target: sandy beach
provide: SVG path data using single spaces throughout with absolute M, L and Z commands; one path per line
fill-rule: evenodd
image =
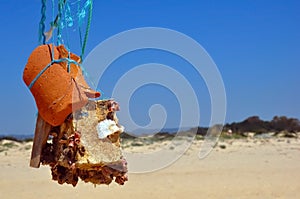
M 129 180 L 123 187 L 114 183 L 108 186 L 106 185 L 97 185 L 96 187 L 92 184 L 80 181 L 75 188 L 70 185 L 60 185 L 56 182 L 51 180 L 50 168 L 47 166 L 42 166 L 38 169 L 30 168 L 29 163 L 32 142 L 20 143 L 4 140 L 1 141 L 2 148 L 0 154 L 1 159 L 0 166 L 0 199 L 29 198 L 73 198 L 120 198 L 124 199 L 141 198 L 145 199 L 156 198 L 232 198 L 299 198 L 300 194 L 300 139 L 292 138 L 248 139 L 244 139 L 231 139 L 220 141 L 211 153 L 204 159 L 200 160 L 198 154 L 202 141 L 195 141 L 190 148 L 180 159 L 170 166 L 155 172 L 140 174 L 135 174 L 129 173 Z M 125 150 L 147 150 L 147 146 L 135 146 Z M 155 147 L 159 147 L 159 143 L 154 143 Z

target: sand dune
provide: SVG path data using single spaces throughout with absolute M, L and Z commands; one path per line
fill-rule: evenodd
M 154 172 L 142 174 L 135 174 L 129 173 L 129 180 L 124 186 L 120 186 L 113 182 L 110 186 L 103 185 L 94 187 L 92 184 L 88 184 L 81 182 L 74 188 L 69 185 L 60 185 L 56 182 L 51 180 L 50 170 L 48 166 L 42 166 L 39 169 L 29 168 L 30 148 L 33 143 L 18 143 L 2 140 L 0 151 L 0 198 L 6 199 L 13 198 L 66 198 L 141 198 L 145 199 L 152 198 L 228 198 L 299 198 L 300 194 L 300 139 L 283 139 L 273 138 L 268 140 L 256 139 L 226 140 L 218 145 L 209 156 L 204 159 L 200 160 L 197 155 L 201 146 L 201 141 L 195 141 L 188 151 L 177 161 L 169 167 Z M 138 146 L 125 148 L 126 150 L 139 151 L 144 151 L 157 148 L 166 143 L 155 143 L 149 146 Z M 221 146 L 226 149 L 218 147 Z

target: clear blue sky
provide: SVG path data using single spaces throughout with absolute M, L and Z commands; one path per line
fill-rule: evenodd
M 97 0 L 94 3 L 93 18 L 87 48 L 87 53 L 102 41 L 115 34 L 129 29 L 149 26 L 169 28 L 183 33 L 191 37 L 200 43 L 212 57 L 219 69 L 224 82 L 227 96 L 227 111 L 226 122 L 240 121 L 249 116 L 257 115 L 266 120 L 270 120 L 274 115 L 283 115 L 300 118 L 300 31 L 300 2 L 296 0 L 273 0 L 209 1 L 187 1 L 153 0 L 149 1 L 135 0 L 124 1 L 120 0 L 105 1 Z M 0 134 L 32 134 L 34 130 L 35 118 L 37 111 L 33 98 L 22 80 L 22 73 L 28 57 L 33 49 L 38 45 L 38 27 L 41 3 L 37 0 L 24 1 L 18 0 L 0 0 L 1 73 L 0 86 L 2 94 L 0 100 L 2 113 L 0 127 Z M 141 63 L 145 63 L 158 56 L 165 56 L 154 52 L 149 52 L 151 56 L 144 58 Z M 134 56 L 130 55 L 118 61 L 122 64 L 130 63 Z M 107 94 L 111 93 L 109 83 L 104 81 L 102 89 Z M 207 123 L 209 118 L 205 118 L 207 108 L 203 107 L 203 126 Z M 152 91 L 146 87 L 143 95 L 147 98 L 147 90 Z M 137 93 L 137 99 L 143 101 L 144 99 Z M 144 104 L 139 104 L 138 108 L 143 109 Z M 168 122 L 169 127 L 176 123 Z M 170 110 L 176 103 L 169 105 Z M 210 103 L 203 101 L 204 105 Z M 172 95 L 166 94 L 167 98 Z M 200 93 L 202 88 L 198 88 Z M 74 38 L 73 42 L 77 42 Z M 142 119 L 139 123 L 143 123 Z

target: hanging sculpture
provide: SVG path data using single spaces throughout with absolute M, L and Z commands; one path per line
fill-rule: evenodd
M 31 157 L 30 166 L 37 168 L 42 164 L 51 166 L 52 179 L 58 181 L 59 184 L 67 183 L 76 186 L 78 179 L 95 184 L 110 184 L 113 180 L 117 183 L 123 185 L 127 178 L 127 163 L 120 148 L 120 133 L 124 132 L 124 127 L 119 124 L 115 113 L 120 109 L 118 103 L 111 99 L 102 100 L 98 100 L 100 93 L 92 89 L 85 81 L 82 69 L 82 64 L 84 51 L 91 19 L 92 1 L 88 0 L 85 2 L 81 12 L 77 12 L 80 26 L 88 8 L 89 12 L 88 22 L 84 41 L 80 41 L 82 47 L 80 56 L 70 52 L 69 47 L 62 44 L 62 30 L 67 22 L 71 22 L 70 8 L 68 0 L 59 0 L 58 5 L 58 13 L 55 19 L 51 24 L 50 30 L 45 33 L 45 11 L 46 1 L 42 0 L 42 18 L 40 24 L 40 41 L 43 40 L 42 44 L 35 49 L 29 57 L 23 73 L 23 79 L 34 97 L 38 110 L 38 114 Z M 54 41 L 52 33 L 57 27 L 57 46 L 53 44 L 45 44 L 50 38 Z M 81 1 L 75 1 L 79 4 Z

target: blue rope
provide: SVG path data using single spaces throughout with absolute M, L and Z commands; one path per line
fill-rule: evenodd
M 61 35 L 62 29 L 62 24 L 61 20 L 62 16 L 63 2 L 63 0 L 59 0 L 58 5 L 58 19 L 59 23 L 58 21 L 57 34 L 57 46 L 61 45 L 62 43 L 62 33 Z
M 80 5 L 79 2 L 77 7 L 78 23 L 79 35 L 80 43 L 81 50 L 83 45 L 82 36 L 81 28 L 82 24 L 82 20 L 85 16 L 85 11 L 83 14 L 84 9 L 83 11 L 80 11 Z M 80 58 L 82 58 L 81 55 Z M 84 17 L 83 15 L 84 13 Z
M 39 72 L 38 74 L 32 81 L 29 85 L 28 88 L 31 89 L 35 83 L 46 70 L 52 66 L 52 64 L 57 63 L 66 62 L 75 64 L 79 66 L 80 68 L 81 66 L 81 64 L 71 59 L 67 58 L 63 58 L 56 60 L 52 60 L 51 63 L 50 63 Z
M 87 25 L 84 38 L 82 46 L 80 58 L 81 58 L 81 62 L 83 62 L 83 58 L 85 51 L 86 46 L 89 32 L 91 23 L 92 16 L 93 2 L 92 0 L 87 0 L 84 7 L 85 8 L 89 6 L 89 14 L 88 18 Z
M 45 26 L 46 14 L 46 0 L 42 0 L 41 16 L 41 19 L 39 25 L 39 43 L 45 44 L 46 42 L 46 38 L 44 34 L 45 30 Z

